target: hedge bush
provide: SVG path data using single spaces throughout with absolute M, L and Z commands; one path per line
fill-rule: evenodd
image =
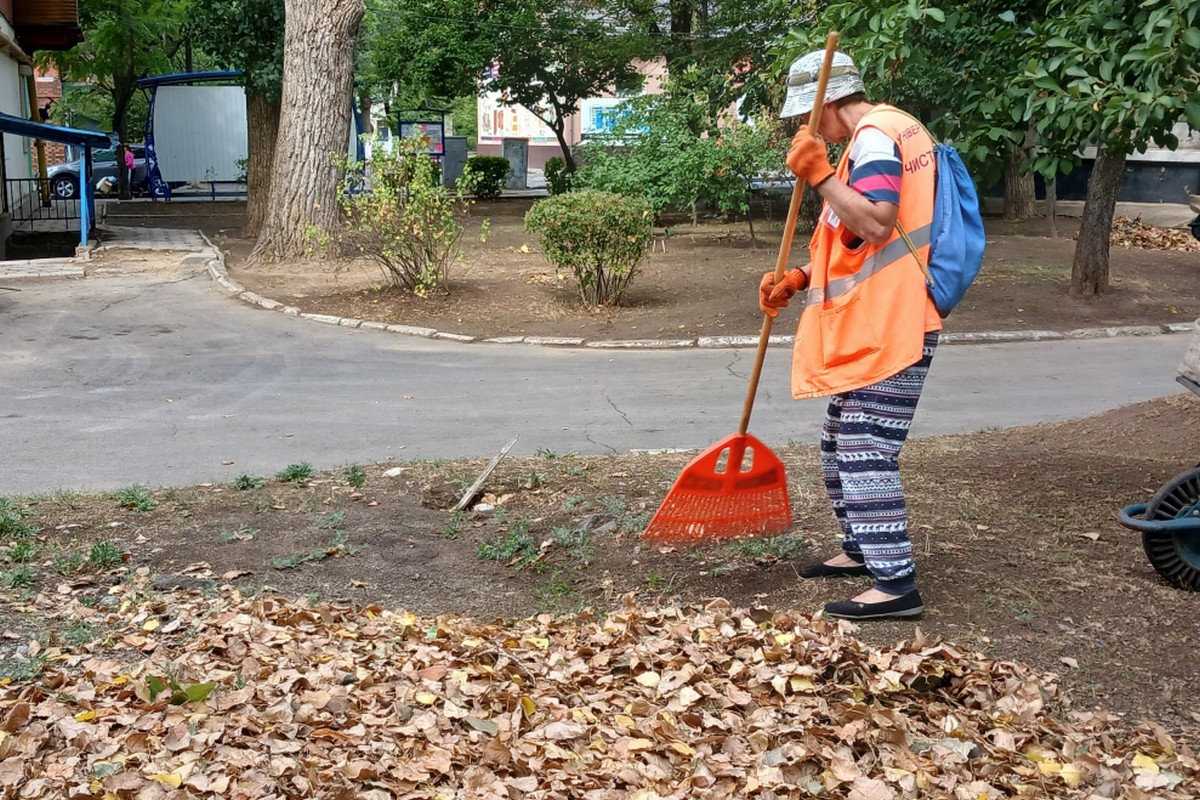
M 560 157 L 552 157 L 546 161 L 543 168 L 544 174 L 550 194 L 556 195 L 565 193 L 571 190 L 571 184 L 572 174 L 567 171 L 565 158 Z
M 344 220 L 341 243 L 351 251 L 375 261 L 382 267 L 391 285 L 418 296 L 445 290 L 449 265 L 459 257 L 459 243 L 463 230 L 461 217 L 465 215 L 468 203 L 460 193 L 451 194 L 440 183 L 440 165 L 428 156 L 426 143 L 416 137 L 398 140 L 391 152 L 382 147 L 373 148 L 366 184 L 353 168 L 347 171 L 347 188 L 342 197 Z
M 650 241 L 653 210 L 644 199 L 593 190 L 581 190 L 553 196 L 535 203 L 525 217 L 525 230 L 540 235 L 542 252 L 560 274 L 569 272 L 574 275 L 583 303 L 595 306 L 617 304 L 636 274 Z
M 467 190 L 480 199 L 494 199 L 499 197 L 507 181 L 510 170 L 509 162 L 506 158 L 498 156 L 474 156 L 467 159 L 464 169 L 463 178 L 467 185 Z

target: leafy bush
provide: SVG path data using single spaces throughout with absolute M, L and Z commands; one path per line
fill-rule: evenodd
M 556 195 L 565 193 L 571 190 L 572 176 L 566 169 L 565 159 L 561 157 L 552 157 L 544 163 L 543 171 L 550 193 Z
M 542 251 L 560 273 L 569 271 L 574 274 L 583 302 L 595 306 L 616 304 L 636 274 L 638 265 L 645 256 L 650 239 L 653 210 L 645 199 L 592 190 L 583 190 L 550 197 L 535 203 L 525 217 L 525 230 L 540 234 Z
M 366 185 L 350 170 L 347 174 L 347 186 L 342 201 L 346 219 L 342 243 L 353 251 L 379 263 L 393 286 L 422 297 L 435 290 L 444 290 L 450 263 L 459 255 L 458 244 L 464 228 L 460 220 L 469 205 L 460 192 L 452 193 L 440 184 L 440 166 L 426 153 L 426 146 L 419 138 L 398 140 L 390 152 L 382 146 L 373 148 Z
M 464 169 L 463 178 L 477 197 L 481 199 L 494 199 L 499 197 L 507 181 L 511 166 L 506 158 L 498 156 L 475 156 L 467 159 Z

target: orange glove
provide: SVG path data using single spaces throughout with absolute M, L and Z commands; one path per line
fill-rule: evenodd
M 808 276 L 800 269 L 793 269 L 785 272 L 783 277 L 779 284 L 775 284 L 775 275 L 773 271 L 765 273 L 760 284 L 760 292 L 759 305 L 761 310 L 769 316 L 774 317 L 778 316 L 778 309 L 787 307 L 791 298 L 796 292 L 805 288 L 808 282 Z
M 803 178 L 811 187 L 815 187 L 836 173 L 828 161 L 827 149 L 823 140 L 812 136 L 807 125 L 801 125 L 793 139 L 786 160 L 787 166 L 799 178 Z

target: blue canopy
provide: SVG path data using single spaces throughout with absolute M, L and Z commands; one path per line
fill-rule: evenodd
M 114 144 L 106 134 L 47 124 L 6 114 L 0 112 L 0 132 L 18 135 L 23 137 L 84 147 L 85 153 L 89 156 L 92 148 L 108 148 Z M 80 228 L 81 246 L 86 247 L 95 215 L 94 190 L 90 177 L 90 156 L 83 162 L 79 184 L 81 191 L 80 214 Z
M 0 132 L 9 133 L 25 137 L 85 147 L 109 148 L 113 145 L 107 134 L 58 126 L 0 113 Z
M 183 85 L 198 83 L 237 80 L 242 77 L 242 73 L 238 71 L 207 71 L 204 72 L 181 73 L 148 77 L 138 81 L 139 88 L 151 88 L 168 85 Z

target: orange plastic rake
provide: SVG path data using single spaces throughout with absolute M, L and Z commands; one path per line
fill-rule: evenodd
M 784 533 L 793 527 L 784 466 L 775 454 L 747 431 L 774 318 L 765 314 L 738 432 L 716 443 L 700 454 L 685 467 L 642 535 L 643 539 L 665 542 L 704 542 L 730 538 Z M 803 182 L 798 180 L 793 191 L 775 270 L 775 283 L 782 279 L 790 251 L 804 188 Z M 818 129 L 828 77 L 839 34 L 831 31 L 827 39 L 824 61 L 818 75 L 816 99 L 809 123 L 811 131 Z

